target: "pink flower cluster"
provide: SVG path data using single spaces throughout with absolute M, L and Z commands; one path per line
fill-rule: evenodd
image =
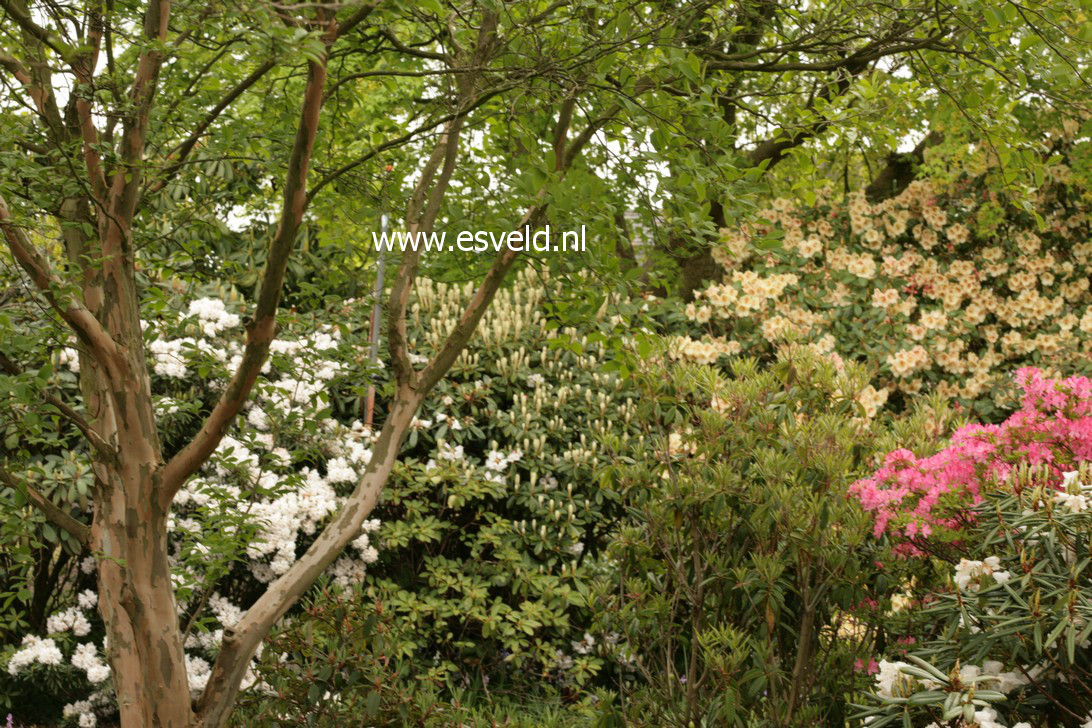
M 874 534 L 877 538 L 886 532 L 898 542 L 897 549 L 907 555 L 921 553 L 917 545 L 929 537 L 957 540 L 959 528 L 971 519 L 970 508 L 981 501 L 984 490 L 1005 484 L 1011 471 L 1022 463 L 1048 466 L 1061 483 L 1063 472 L 1076 469 L 1078 463 L 1092 459 L 1092 380 L 1085 377 L 1047 378 L 1037 369 L 1028 367 L 1017 370 L 1014 379 L 1023 390 L 1022 407 L 1000 425 L 968 424 L 955 432 L 948 447 L 934 455 L 920 459 L 904 448 L 887 454 L 883 464 L 871 477 L 857 481 L 848 490 L 875 519 Z

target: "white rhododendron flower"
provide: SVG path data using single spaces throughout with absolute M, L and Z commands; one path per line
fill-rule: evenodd
M 82 611 L 78 608 L 73 607 L 49 617 L 47 621 L 47 632 L 53 634 L 71 631 L 77 637 L 85 636 L 91 631 L 91 625 Z
M 94 608 L 97 604 L 98 598 L 97 593 L 91 590 L 84 590 L 78 595 L 77 600 L 80 608 L 87 610 Z
M 1003 584 L 1011 580 L 1011 573 L 1000 568 L 1000 559 L 995 556 L 991 556 L 982 561 L 975 560 L 961 559 L 955 570 L 953 579 L 959 589 L 975 591 L 980 587 L 983 578 L 992 577 L 994 583 Z
M 95 685 L 103 682 L 110 677 L 111 669 L 101 660 L 96 646 L 90 642 L 77 645 L 70 661 L 74 667 L 85 671 L 88 681 Z
M 902 666 L 907 668 L 910 664 L 900 661 L 893 661 L 881 660 L 878 665 L 879 669 L 875 677 L 876 690 L 879 696 L 888 698 L 897 697 L 903 697 L 907 687 L 912 683 L 912 678 L 901 671 Z
M 1061 505 L 1073 513 L 1080 513 L 1088 510 L 1089 506 L 1088 498 L 1083 494 L 1073 494 L 1062 492 L 1056 493 L 1053 500 L 1057 504 Z
M 13 654 L 8 663 L 7 668 L 10 675 L 18 675 L 23 668 L 36 663 L 43 665 L 60 665 L 64 660 L 63 655 L 53 640 L 48 638 L 43 639 L 33 635 L 25 635 L 22 641 L 22 647 Z
M 97 719 L 91 702 L 87 700 L 81 700 L 67 705 L 63 708 L 62 715 L 66 718 L 77 718 L 77 723 L 80 728 L 94 728 L 97 724 Z

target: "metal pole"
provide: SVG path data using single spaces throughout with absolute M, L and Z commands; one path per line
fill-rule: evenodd
M 378 359 L 379 325 L 382 297 L 384 290 L 385 250 L 380 247 L 378 260 L 372 311 L 369 330 L 370 345 L 369 358 L 370 366 L 374 369 L 377 365 Z M 365 426 L 372 429 L 374 413 L 375 391 L 375 375 L 373 374 L 367 393 L 365 415 Z M 381 215 L 381 232 L 385 237 L 389 230 L 389 216 L 384 211 Z

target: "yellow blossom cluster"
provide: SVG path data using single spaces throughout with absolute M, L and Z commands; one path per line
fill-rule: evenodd
M 725 339 L 720 337 L 708 337 L 696 340 L 686 336 L 670 339 L 668 350 L 673 359 L 684 360 L 702 364 L 711 364 L 717 361 L 721 356 L 736 356 L 742 351 L 739 342 Z
M 798 200 L 776 199 L 754 216 L 761 221 L 722 231 L 723 246 L 713 253 L 725 275 L 699 292 L 685 311 L 694 328 L 677 342 L 676 357 L 708 363 L 739 350 L 764 356 L 794 343 L 804 344 L 835 361 L 863 361 L 875 371 L 874 388 L 859 399 L 868 413 L 885 406 L 890 393 L 896 406 L 904 406 L 905 395 L 932 390 L 960 399 L 987 414 L 1008 394 L 1003 385 L 1014 368 L 1032 364 L 1053 372 L 1092 372 L 1092 238 L 1092 195 L 1071 188 L 1078 175 L 1050 175 L 1032 203 L 1041 224 L 1024 209 L 1008 203 L 999 192 L 988 162 L 969 152 L 956 178 L 916 180 L 895 197 L 873 204 L 860 191 L 844 197 L 825 191 L 811 207 Z M 768 240 L 780 237 L 781 249 L 768 251 Z

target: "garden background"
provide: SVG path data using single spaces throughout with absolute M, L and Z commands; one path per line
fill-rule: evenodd
M 863 726 L 1092 727 L 1092 290 L 1092 112 L 1089 1 L 839 2 L 558 0 L 335 3 L 0 0 L 0 712 L 11 726 Z M 587 251 L 375 251 L 382 215 L 411 233 L 587 226 Z

